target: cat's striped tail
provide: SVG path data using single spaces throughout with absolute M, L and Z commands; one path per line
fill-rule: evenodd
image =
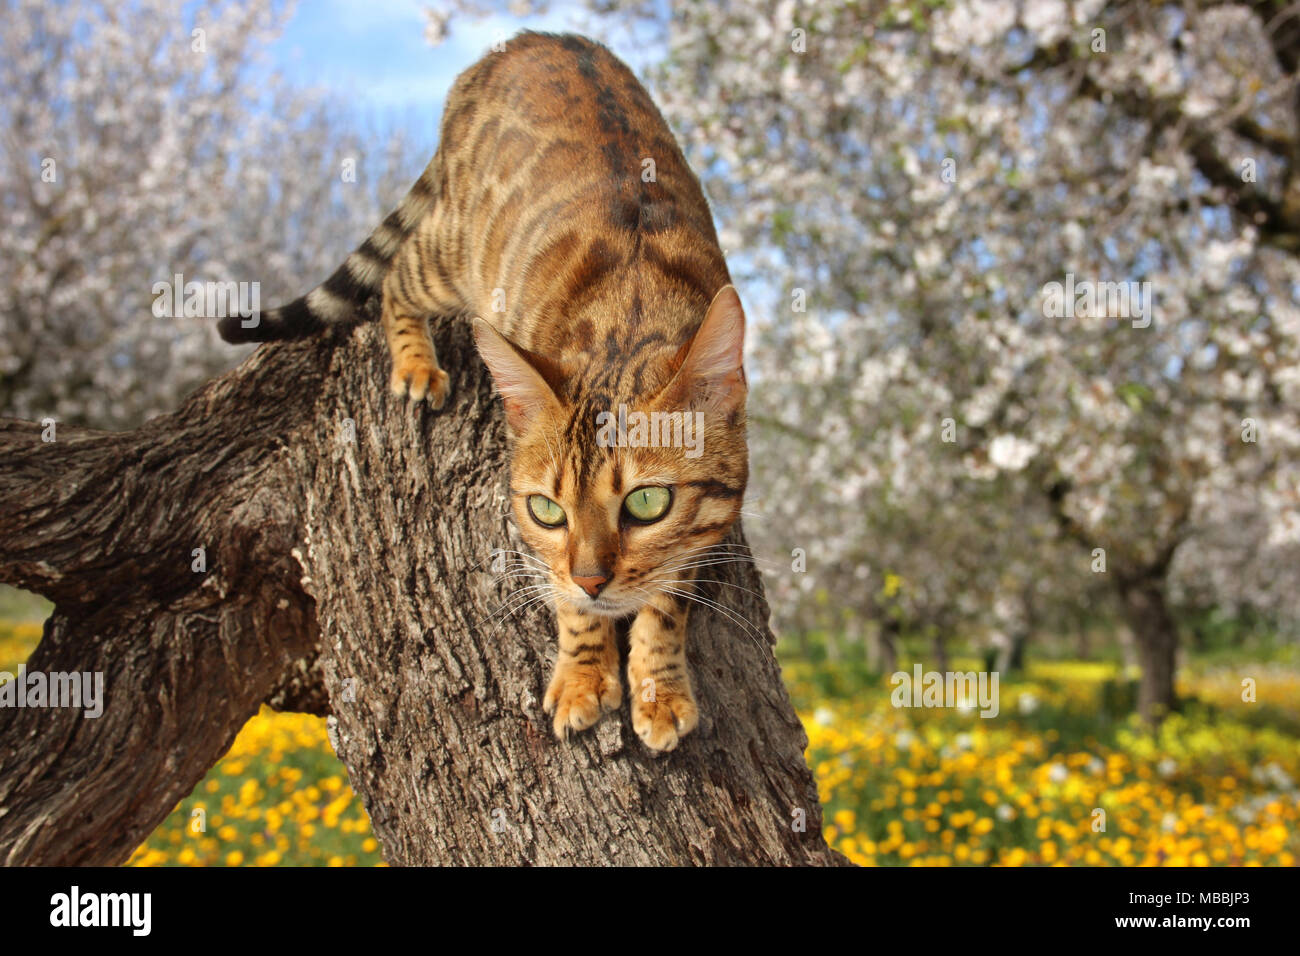
M 379 293 L 392 262 L 403 242 L 434 206 L 437 181 L 436 156 L 397 207 L 344 262 L 327 280 L 305 295 L 285 305 L 262 312 L 253 326 L 245 327 L 254 320 L 236 315 L 222 318 L 217 326 L 220 336 L 230 343 L 260 342 L 304 338 L 334 325 L 350 325 L 362 320 L 361 307 L 371 296 Z

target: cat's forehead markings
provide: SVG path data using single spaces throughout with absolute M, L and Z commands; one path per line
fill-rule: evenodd
M 617 495 L 622 485 L 622 466 L 615 448 L 608 454 L 601 456 L 595 467 L 593 478 L 596 486 L 591 490 L 612 495 Z

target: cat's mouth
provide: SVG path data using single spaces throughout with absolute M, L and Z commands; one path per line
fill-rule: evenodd
M 579 599 L 574 599 L 580 610 L 588 613 L 606 617 L 623 617 L 636 613 L 644 602 L 638 602 L 623 598 L 613 597 L 603 593 L 594 598 L 587 596 L 584 592 Z

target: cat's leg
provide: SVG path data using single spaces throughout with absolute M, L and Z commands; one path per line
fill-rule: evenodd
M 434 410 L 442 407 L 449 391 L 449 376 L 439 365 L 425 316 L 412 314 L 393 307 L 385 300 L 383 311 L 383 323 L 393 362 L 390 384 L 392 392 L 397 395 L 408 395 L 417 401 L 427 398 Z
M 628 671 L 633 729 L 651 750 L 670 751 L 698 725 L 698 708 L 693 694 L 685 651 L 686 629 L 688 612 L 686 603 L 661 591 L 639 611 L 631 626 Z
M 398 395 L 407 395 L 417 401 L 427 398 L 433 409 L 442 408 L 449 391 L 449 376 L 439 365 L 428 325 L 429 315 L 452 315 L 463 309 L 463 303 L 436 259 L 436 246 L 428 236 L 437 229 L 437 216 L 421 227 L 404 243 L 383 283 L 381 316 L 392 359 L 391 390 Z
M 559 630 L 559 649 L 555 670 L 543 702 L 545 712 L 554 715 L 553 726 L 557 736 L 565 740 L 570 730 L 581 731 L 593 725 L 604 712 L 618 708 L 622 699 L 622 686 L 619 673 L 619 660 L 613 619 L 584 614 L 561 600 L 556 607 Z

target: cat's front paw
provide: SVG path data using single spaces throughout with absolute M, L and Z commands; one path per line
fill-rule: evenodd
M 390 383 L 391 390 L 396 396 L 408 395 L 416 402 L 427 398 L 431 407 L 436 410 L 443 407 L 450 389 L 449 375 L 437 365 L 436 361 L 425 357 L 418 358 L 403 358 L 395 362 Z
M 698 707 L 689 688 L 663 688 L 654 693 L 645 693 L 634 696 L 632 707 L 632 724 L 634 730 L 650 750 L 664 752 L 674 750 L 681 739 L 697 727 L 699 720 Z
M 556 736 L 562 740 L 566 740 L 570 731 L 582 731 L 596 723 L 603 713 L 617 709 L 622 701 L 622 685 L 617 671 L 607 671 L 599 668 L 578 665 L 558 666 L 544 698 L 543 708 L 546 713 L 553 714 L 553 726 Z

